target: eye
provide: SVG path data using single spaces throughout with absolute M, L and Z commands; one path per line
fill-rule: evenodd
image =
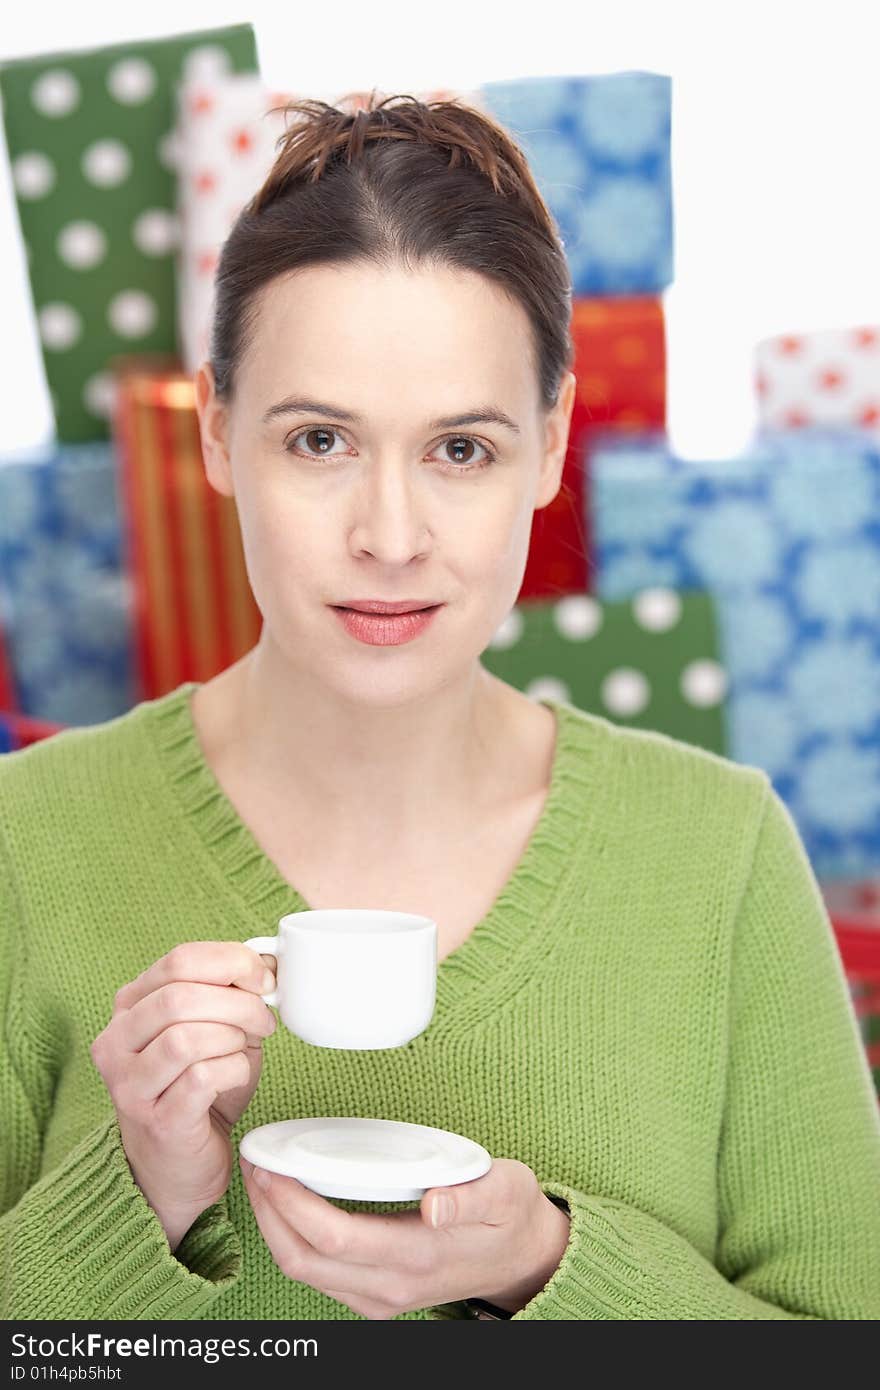
M 495 462 L 496 454 L 479 440 L 469 436 L 451 435 L 440 441 L 436 448 L 443 449 L 451 446 L 454 452 L 466 455 L 457 462 L 447 457 L 438 460 L 442 470 L 451 473 L 468 473 L 480 470 Z M 285 447 L 288 452 L 301 453 L 308 457 L 340 457 L 331 451 L 331 446 L 327 441 L 334 437 L 344 442 L 343 437 L 334 427 L 310 427 L 291 437 Z M 484 457 L 472 460 L 470 455 L 475 447 L 483 451 Z M 305 439 L 308 447 L 302 451 L 293 447 L 299 439 Z M 317 445 L 317 452 L 313 452 L 312 445 Z
M 325 456 L 330 452 L 329 445 L 323 442 L 332 436 L 341 437 L 336 430 L 325 427 L 311 427 L 290 438 L 292 439 L 284 446 L 289 452 L 298 452 L 291 447 L 300 439 L 306 438 L 310 447 L 304 451 L 307 455 L 312 457 Z M 318 452 L 312 454 L 311 447 L 312 442 L 317 442 Z
M 458 463 L 452 463 L 446 459 L 441 460 L 441 466 L 451 471 L 466 472 L 486 467 L 495 461 L 495 454 L 479 441 L 468 436 L 455 435 L 447 437 L 438 447 L 445 449 L 449 446 L 456 452 L 472 450 L 474 445 L 479 449 L 483 450 L 485 457 L 474 462 L 468 457 Z

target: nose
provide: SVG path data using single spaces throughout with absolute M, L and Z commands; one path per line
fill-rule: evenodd
M 407 459 L 387 457 L 375 460 L 363 470 L 352 500 L 353 516 L 349 543 L 354 551 L 366 552 L 390 566 L 399 565 L 425 550 L 431 538 L 427 519 L 428 493 L 418 474 L 419 464 Z

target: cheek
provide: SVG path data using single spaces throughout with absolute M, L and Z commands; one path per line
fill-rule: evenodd
M 313 587 L 327 568 L 326 556 L 329 518 L 322 525 L 316 518 L 314 509 L 292 506 L 289 497 L 282 502 L 268 493 L 257 497 L 248 497 L 238 507 L 241 536 L 248 576 L 255 599 L 263 615 L 280 602 L 288 603 L 297 591 Z
M 520 499 L 511 499 L 507 506 L 501 505 L 494 511 L 491 517 L 484 517 L 475 542 L 482 551 L 486 568 L 497 570 L 499 578 L 524 563 L 528 551 L 534 514 L 533 510 L 523 505 Z

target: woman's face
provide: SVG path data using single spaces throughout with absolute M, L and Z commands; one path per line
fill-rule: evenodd
M 210 365 L 199 368 L 196 391 L 208 478 L 220 493 L 235 496 L 250 584 L 272 639 L 292 666 L 352 697 L 384 703 L 429 692 L 441 678 L 467 674 L 517 599 L 526 563 L 533 511 L 551 502 L 560 484 L 575 384 L 571 372 L 564 377 L 558 404 L 549 415 L 541 410 L 528 319 L 523 309 L 480 275 L 443 268 L 413 272 L 349 265 L 312 267 L 274 281 L 261 294 L 254 337 L 239 368 L 233 404 L 227 410 L 214 397 Z M 397 645 L 370 645 L 351 634 L 333 607 L 354 599 L 411 600 L 443 604 L 423 632 Z M 465 418 L 493 410 L 511 421 Z

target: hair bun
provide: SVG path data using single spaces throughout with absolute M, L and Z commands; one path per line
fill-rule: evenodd
M 489 179 L 495 192 L 502 196 L 518 196 L 531 203 L 531 211 L 542 221 L 550 215 L 535 186 L 524 153 L 494 118 L 449 96 L 427 103 L 407 93 L 381 97 L 375 88 L 370 93 L 352 92 L 339 98 L 336 106 L 315 98 L 296 99 L 271 109 L 296 118 L 277 140 L 274 166 L 250 205 L 251 210 L 258 213 L 297 179 L 316 183 L 331 163 L 341 159 L 350 165 L 361 160 L 367 144 L 380 139 L 408 140 L 434 146 L 445 153 L 450 169 L 469 164 Z
M 276 280 L 310 266 L 372 263 L 384 268 L 448 267 L 479 275 L 520 303 L 532 328 L 522 344 L 537 377 L 542 408 L 555 405 L 564 371 L 572 369 L 571 279 L 560 235 L 519 145 L 495 118 L 453 91 L 435 90 L 424 100 L 409 94 L 386 95 L 374 89 L 347 93 L 332 104 L 318 98 L 290 100 L 270 94 L 268 112 L 281 110 L 287 126 L 276 142 L 277 156 L 260 189 L 242 208 L 222 248 L 215 276 L 215 299 L 210 351 L 216 397 L 231 401 L 238 369 L 257 331 L 260 292 Z

